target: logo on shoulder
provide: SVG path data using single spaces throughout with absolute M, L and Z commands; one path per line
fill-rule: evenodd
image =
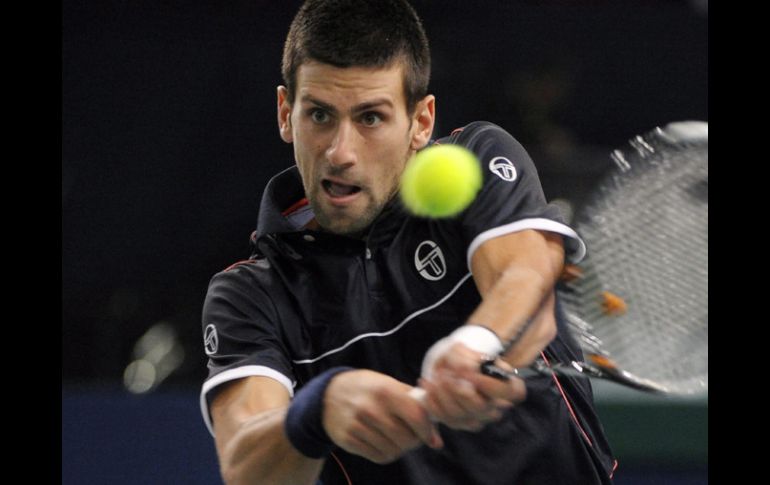
M 216 328 L 213 324 L 208 324 L 204 331 L 204 345 L 205 351 L 207 355 L 212 355 L 216 353 L 218 349 L 218 336 Z
M 489 163 L 489 168 L 491 172 L 501 178 L 502 180 L 510 182 L 514 181 L 517 177 L 517 172 L 515 167 L 511 161 L 504 157 L 494 157 Z
M 445 259 L 442 251 L 434 241 L 426 240 L 419 244 L 415 253 L 414 260 L 415 266 L 421 276 L 430 281 L 437 281 L 441 279 L 446 275 L 447 269 Z

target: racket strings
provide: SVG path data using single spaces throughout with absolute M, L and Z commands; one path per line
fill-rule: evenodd
M 649 135 L 632 143 L 633 149 L 612 158 L 621 157 L 626 164 L 621 171 L 609 177 L 582 213 L 587 215 L 577 221 L 577 228 L 591 252 L 582 265 L 582 276 L 568 283 L 562 294 L 573 330 L 586 352 L 607 354 L 624 370 L 640 378 L 656 382 L 673 392 L 690 393 L 707 389 L 708 369 L 708 266 L 707 143 L 681 145 Z M 624 311 L 620 314 L 610 314 L 602 303 L 602 292 L 610 292 L 624 300 Z

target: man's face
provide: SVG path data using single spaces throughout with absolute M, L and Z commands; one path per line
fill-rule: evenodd
M 320 226 L 329 231 L 340 234 L 356 235 L 368 227 L 398 189 L 399 179 L 409 157 L 428 142 L 433 126 L 433 97 L 429 96 L 419 102 L 412 116 L 407 113 L 403 85 L 403 72 L 400 62 L 389 68 L 340 68 L 316 62 L 301 65 L 297 73 L 295 102 L 289 106 L 284 88 L 279 88 L 278 99 L 279 126 L 283 140 L 293 143 L 295 157 L 307 196 Z

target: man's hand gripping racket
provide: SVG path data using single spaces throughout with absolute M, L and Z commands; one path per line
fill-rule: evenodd
M 464 330 L 459 341 L 471 349 L 489 355 L 481 364 L 481 373 L 504 381 L 513 376 L 525 378 L 535 374 L 579 376 L 603 379 L 644 391 L 677 394 L 706 393 L 708 385 L 708 124 L 703 122 L 677 122 L 633 138 L 628 147 L 614 151 L 611 156 L 614 165 L 592 193 L 576 218 L 575 227 L 591 252 L 578 266 L 567 266 L 564 280 L 557 290 L 571 333 L 582 346 L 583 359 L 567 362 L 548 362 L 539 359 L 525 369 L 506 369 L 496 364 L 496 359 L 503 351 L 502 344 L 493 342 L 494 334 L 480 330 Z M 429 351 L 423 366 L 423 378 L 432 353 L 442 352 L 441 346 L 458 342 L 450 336 Z M 425 400 L 426 391 L 416 386 L 410 394 L 417 399 Z
M 526 387 L 521 379 L 512 380 L 502 367 L 486 365 L 479 369 L 479 362 L 492 363 L 495 356 L 504 352 L 502 344 L 494 332 L 485 327 L 477 325 L 463 325 L 447 337 L 440 340 L 429 349 L 423 361 L 419 386 L 411 389 L 410 395 L 421 402 L 434 420 L 439 421 L 452 428 L 469 431 L 477 431 L 490 422 L 498 420 L 506 409 L 526 398 Z M 514 371 L 513 367 L 507 366 L 510 372 Z M 501 365 L 507 365 L 500 360 Z

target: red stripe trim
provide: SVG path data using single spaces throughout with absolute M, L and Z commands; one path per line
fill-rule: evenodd
M 451 136 L 455 134 L 456 133 L 462 132 L 465 128 L 463 127 L 459 127 L 461 128 L 457 128 L 452 131 L 449 136 Z M 434 140 L 432 144 L 433 145 L 442 145 L 442 143 L 438 140 Z
M 309 202 L 307 198 L 303 198 L 293 204 L 288 208 L 281 213 L 285 217 L 305 206 L 309 204 Z
M 231 265 L 222 271 L 226 272 L 231 270 L 241 265 L 250 263 L 254 261 L 256 261 L 252 259 L 247 259 L 249 260 L 245 260 L 239 261 Z
M 573 420 L 582 434 L 585 439 L 592 448 L 593 444 L 586 432 L 584 430 L 577 418 L 577 417 L 564 391 L 558 378 L 555 373 L 552 373 L 552 377 L 558 388 Z M 547 365 L 550 367 L 550 364 L 544 352 L 541 351 L 541 356 Z
M 348 485 L 352 485 L 352 482 L 345 468 L 335 453 L 332 452 L 331 455 L 335 460 L 339 466 L 343 473 L 347 481 Z
M 593 444 L 585 431 L 581 425 L 564 391 L 556 374 L 552 372 L 552 377 L 558 388 L 566 405 L 573 420 L 584 437 L 590 446 L 593 447 Z M 612 469 L 609 474 L 609 478 L 612 479 L 619 465 L 618 459 L 614 459 Z M 550 368 L 550 364 L 544 352 L 541 351 L 541 356 Z

